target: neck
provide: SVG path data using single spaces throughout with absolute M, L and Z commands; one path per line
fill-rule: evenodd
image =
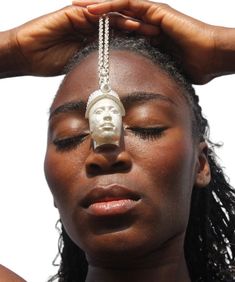
M 89 266 L 88 274 L 87 277 L 86 282 L 127 282 L 131 281 L 140 282 L 146 281 L 151 282 L 166 282 L 164 281 L 173 282 L 179 281 L 184 282 L 190 282 L 190 280 L 187 269 L 185 261 L 178 262 L 174 262 L 166 264 L 159 265 L 154 267 L 137 269 L 133 268 L 132 269 L 104 268 L 92 266 Z
M 184 255 L 183 246 L 180 250 L 179 248 L 173 250 L 167 247 L 162 249 L 132 261 L 128 258 L 129 263 L 122 262 L 126 259 L 124 255 L 123 258 L 119 263 L 116 259 L 112 266 L 110 262 L 106 265 L 103 263 L 94 263 L 90 262 L 87 275 L 86 282 L 128 282 L 132 281 L 139 282 L 145 281 L 152 282 L 179 282 L 189 282 L 191 281 L 189 276 L 185 259 Z

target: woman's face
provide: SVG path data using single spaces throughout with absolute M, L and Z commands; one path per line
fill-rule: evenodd
M 192 137 L 191 114 L 181 90 L 172 79 L 149 60 L 139 55 L 125 51 L 112 51 L 111 56 L 111 66 L 110 72 L 112 89 L 118 93 L 124 104 L 126 111 L 126 115 L 123 119 L 123 134 L 120 148 L 109 145 L 93 150 L 92 141 L 88 133 L 88 122 L 85 118 L 85 107 L 89 94 L 98 89 L 97 68 L 97 54 L 93 53 L 86 58 L 69 74 L 60 88 L 57 96 L 52 106 L 48 135 L 48 145 L 45 161 L 45 174 L 66 231 L 75 243 L 85 251 L 89 260 L 96 263 L 103 262 L 110 263 L 114 260 L 120 258 L 122 262 L 130 261 L 135 257 L 142 257 L 149 254 L 154 254 L 156 250 L 168 248 L 168 254 L 177 244 L 182 247 L 189 214 L 191 190 L 194 185 L 198 166 L 198 146 Z

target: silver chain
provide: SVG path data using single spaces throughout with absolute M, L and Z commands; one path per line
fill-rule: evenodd
M 99 84 L 100 88 L 102 92 L 109 92 L 110 90 L 109 75 L 109 17 L 106 15 L 99 18 L 99 41 L 98 64 Z

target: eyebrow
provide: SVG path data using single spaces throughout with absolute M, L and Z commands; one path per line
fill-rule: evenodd
M 137 104 L 143 104 L 149 102 L 147 101 L 156 100 L 164 101 L 166 102 L 175 105 L 177 105 L 174 100 L 173 101 L 170 97 L 157 93 L 150 92 L 146 92 L 140 91 L 142 92 L 134 92 L 127 94 L 127 96 L 121 98 L 122 104 L 123 102 L 124 107 L 128 108 L 133 106 Z M 69 102 L 64 104 L 58 107 L 55 110 L 51 111 L 50 109 L 50 113 L 49 120 L 50 120 L 55 116 L 61 113 L 79 112 L 85 114 L 86 106 L 86 102 L 82 100 L 79 101 L 71 102 Z
M 121 100 L 125 107 L 127 107 L 127 108 L 137 104 L 143 104 L 148 102 L 152 100 L 158 101 L 158 100 L 166 102 L 177 106 L 176 102 L 174 100 L 167 96 L 163 95 L 159 93 L 148 92 L 144 92 L 140 91 L 142 92 L 133 92 L 122 98 L 121 99 Z
M 80 101 L 70 102 L 64 104 L 58 107 L 54 110 L 50 110 L 49 120 L 50 120 L 55 116 L 62 113 L 78 112 L 83 113 L 85 114 L 86 106 L 87 103 L 81 100 Z

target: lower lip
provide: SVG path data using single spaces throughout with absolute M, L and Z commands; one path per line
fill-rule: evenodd
M 87 212 L 92 215 L 99 216 L 107 216 L 124 214 L 132 209 L 137 205 L 138 201 L 133 200 L 129 199 L 122 199 L 118 200 L 115 200 L 103 202 L 99 202 L 92 204 L 87 208 Z
M 103 126 L 102 129 L 107 130 L 113 130 L 115 128 L 112 126 L 106 125 L 108 126 Z

